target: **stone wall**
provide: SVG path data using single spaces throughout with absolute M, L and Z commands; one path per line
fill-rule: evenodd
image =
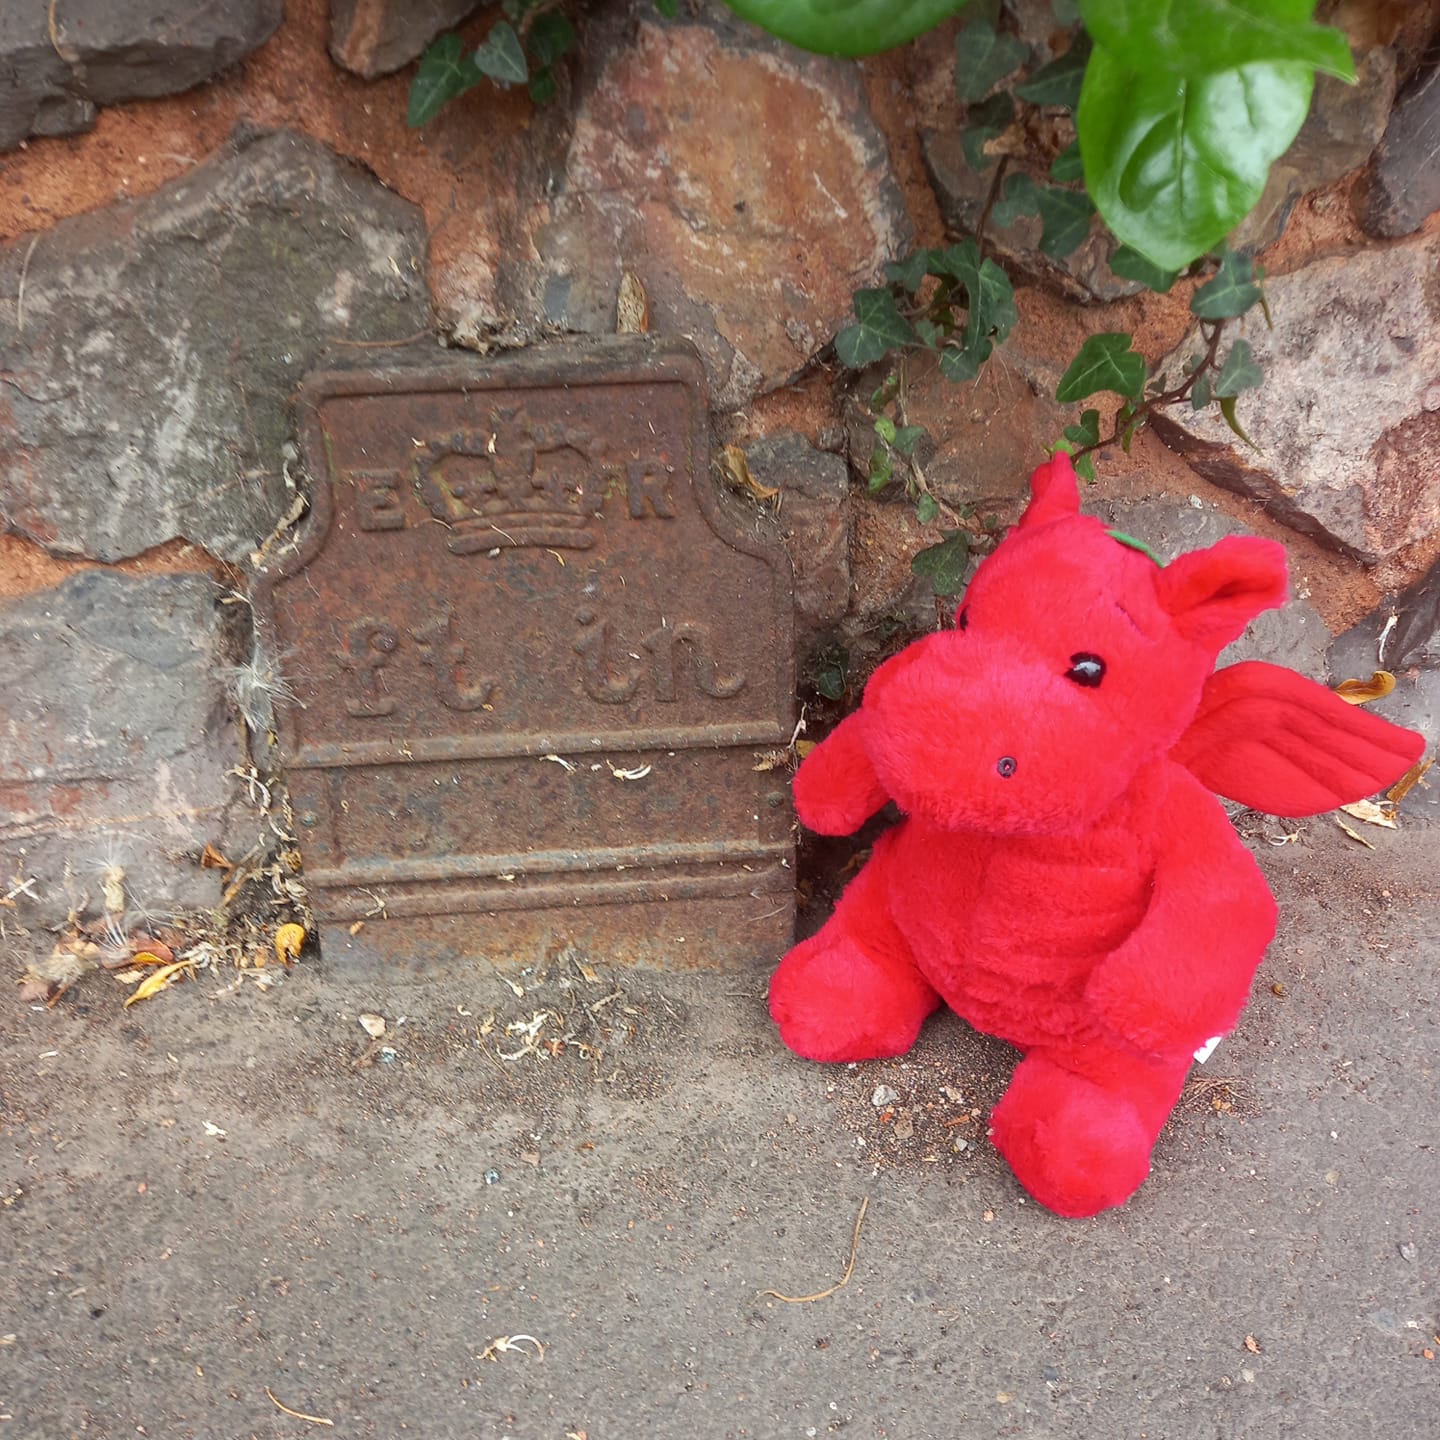
M 497 16 L 460 0 L 299 0 L 181 6 L 74 2 L 0 24 L 0 416 L 0 921 L 43 926 L 97 910 L 105 871 L 122 863 L 136 903 L 160 911 L 213 904 L 220 891 L 202 852 L 245 853 L 267 829 L 254 802 L 270 768 L 267 703 L 286 683 L 256 648 L 247 599 L 258 558 L 284 541 L 306 504 L 292 409 L 301 377 L 330 358 L 420 341 L 489 352 L 636 329 L 689 340 L 704 358 L 715 443 L 748 453 L 752 503 L 774 513 L 794 561 L 801 675 L 815 655 L 843 653 L 852 694 L 874 657 L 936 617 L 908 558 L 940 535 L 907 505 L 864 496 L 869 388 L 835 365 L 829 341 L 849 317 L 851 295 L 911 246 L 953 239 L 984 201 L 954 142 L 953 27 L 860 65 L 808 57 L 769 40 L 707 0 L 690 0 L 668 21 L 646 0 L 586 5 L 551 104 L 485 82 L 417 132 L 404 124 L 413 61 L 436 34 L 458 24 L 473 48 Z M 1398 595 L 1407 654 L 1396 658 L 1410 718 L 1434 718 L 1431 566 L 1440 547 L 1440 265 L 1440 102 L 1432 50 L 1440 6 L 1347 3 L 1325 7 L 1357 48 L 1359 87 L 1321 86 L 1315 113 L 1245 231 L 1267 269 L 1274 327 L 1245 322 L 1268 379 L 1247 415 L 1254 451 L 1205 419 L 1181 415 L 1102 464 L 1096 502 L 1186 543 L 1239 527 L 1281 537 L 1292 547 L 1298 600 L 1273 641 L 1318 671 L 1326 641 Z M 1061 267 L 1039 254 L 1023 220 L 996 238 L 1020 288 L 1017 333 L 977 383 L 958 387 L 919 371 L 908 397 L 931 487 L 946 504 L 1010 520 L 1025 476 L 1070 416 L 1049 397 L 1086 332 L 1126 328 L 1151 356 L 1185 344 L 1188 295 L 1142 296 L 1107 275 L 1098 238 Z M 1052 40 L 1048 6 L 1016 2 L 1011 10 L 1040 54 Z

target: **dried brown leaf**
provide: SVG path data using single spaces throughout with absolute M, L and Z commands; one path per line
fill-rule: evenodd
M 1386 798 L 1398 805 L 1416 785 L 1424 783 L 1424 777 L 1434 764 L 1434 759 L 1426 759 L 1421 761 L 1410 770 L 1386 792 Z
M 760 502 L 770 500 L 780 493 L 778 487 L 768 487 L 756 480 L 749 470 L 747 458 L 743 449 L 735 445 L 727 445 L 721 448 L 719 459 L 726 481 L 732 488 Z
M 1350 704 L 1359 705 L 1387 696 L 1394 690 L 1396 683 L 1394 675 L 1385 671 L 1374 671 L 1369 680 L 1348 679 L 1335 686 L 1335 693 Z

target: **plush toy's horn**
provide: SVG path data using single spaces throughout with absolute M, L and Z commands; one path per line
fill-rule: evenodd
M 1030 526 L 1075 515 L 1079 512 L 1080 502 L 1078 482 L 1070 455 L 1060 450 L 1033 471 L 1031 478 L 1032 499 L 1018 522 L 1017 528 Z

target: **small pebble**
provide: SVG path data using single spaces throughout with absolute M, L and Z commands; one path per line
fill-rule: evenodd
M 893 1103 L 898 1097 L 896 1091 L 887 1085 L 882 1084 L 875 1087 L 871 1099 L 872 1105 L 878 1109 Z
M 486 1185 L 493 1185 L 499 1182 L 501 1177 L 499 1171 L 493 1167 L 487 1169 L 484 1173 L 484 1181 Z

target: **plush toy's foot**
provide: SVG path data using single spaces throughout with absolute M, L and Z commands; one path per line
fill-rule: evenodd
M 1122 1092 L 1113 1091 L 1058 1065 L 1046 1056 L 1032 1053 L 1017 1067 L 1011 1085 L 992 1115 L 991 1130 L 994 1143 L 1010 1164 L 1022 1185 L 1041 1203 L 1064 1217 L 1086 1217 L 1126 1201 L 1147 1177 L 1152 1146 L 1169 1106 L 1144 1105 L 1147 1115 Z
M 914 1044 L 924 1019 L 937 1007 L 940 998 L 908 962 L 877 958 L 866 952 L 833 922 L 785 955 L 770 984 L 770 1009 L 785 1044 L 798 1054 L 817 1061 L 848 1061 L 895 1056 L 907 1052 Z

